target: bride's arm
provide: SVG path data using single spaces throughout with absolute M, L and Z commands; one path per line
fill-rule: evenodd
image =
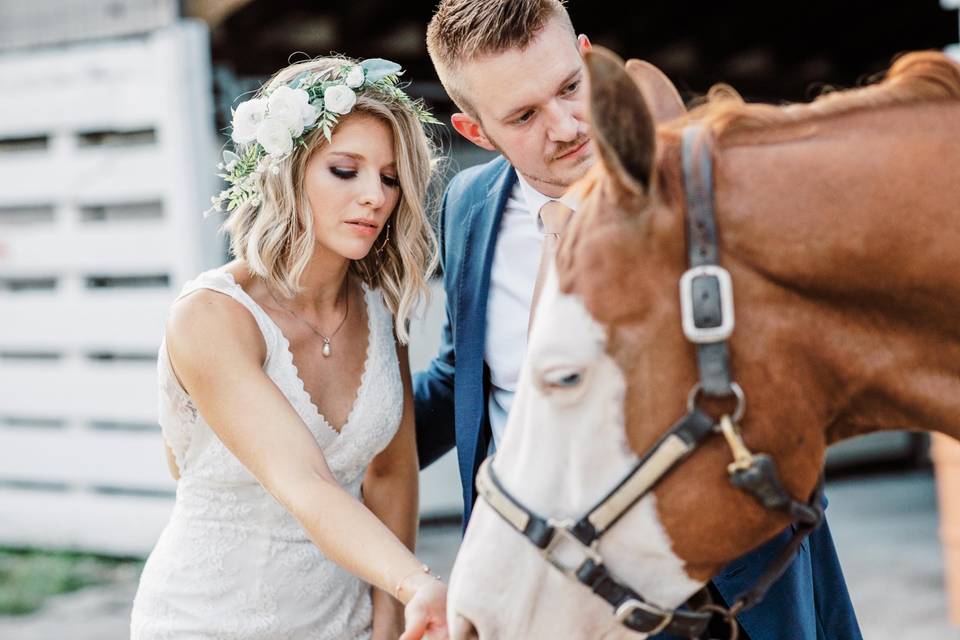
M 273 381 L 260 368 L 266 354 L 262 336 L 252 316 L 235 299 L 204 289 L 176 302 L 166 326 L 167 349 L 175 372 L 201 413 L 223 443 L 282 505 L 294 516 L 326 557 L 378 588 L 392 594 L 401 582 L 400 597 L 407 604 L 422 587 L 424 596 L 439 609 L 440 596 L 433 592 L 437 583 L 422 576 L 420 564 L 407 547 L 370 510 L 341 487 L 330 470 L 314 437 Z
M 398 431 L 388 446 L 375 457 L 368 469 L 363 482 L 363 497 L 365 503 L 393 532 L 411 551 L 415 549 L 418 515 L 418 466 L 416 449 L 412 389 L 407 348 L 398 344 L 397 349 L 404 396 L 402 420 Z M 373 640 L 379 640 L 398 637 L 403 627 L 403 608 L 391 595 L 376 588 L 373 593 Z

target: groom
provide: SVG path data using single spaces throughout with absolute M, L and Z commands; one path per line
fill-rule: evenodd
M 586 35 L 577 37 L 561 0 L 441 0 L 427 31 L 428 51 L 443 85 L 461 111 L 451 118 L 456 131 L 474 144 L 502 154 L 489 163 L 462 171 L 452 179 L 444 196 L 441 215 L 441 247 L 446 295 L 446 315 L 440 351 L 427 370 L 415 375 L 417 439 L 421 465 L 425 467 L 456 445 L 463 490 L 465 524 L 476 498 L 474 479 L 480 462 L 495 449 L 503 433 L 523 362 L 531 304 L 544 238 L 540 212 L 544 204 L 557 198 L 575 211 L 577 203 L 561 199 L 568 186 L 585 174 L 595 160 L 588 133 L 586 80 L 581 55 L 591 47 Z M 804 544 L 791 566 L 759 606 L 738 616 L 742 628 L 751 640 L 843 640 L 861 638 L 826 521 Z M 752 585 L 788 538 L 789 531 L 735 562 L 712 581 L 711 592 L 728 603 Z

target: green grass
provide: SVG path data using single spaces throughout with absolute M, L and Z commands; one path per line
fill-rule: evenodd
M 30 613 L 39 608 L 48 597 L 74 591 L 88 586 L 106 584 L 115 580 L 122 574 L 129 574 L 131 570 L 139 572 L 143 564 L 141 560 L 116 559 L 73 552 L 56 552 L 27 549 L 23 550 L 0 549 L 0 615 L 20 615 Z

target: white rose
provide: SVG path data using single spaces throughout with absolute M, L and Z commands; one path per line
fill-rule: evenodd
M 297 137 L 302 134 L 304 127 L 313 124 L 318 116 L 316 109 L 309 104 L 309 95 L 303 89 L 293 89 L 287 86 L 281 86 L 274 90 L 269 97 L 268 101 L 269 111 L 269 117 L 274 118 L 286 124 L 292 136 Z
M 350 112 L 355 104 L 357 99 L 356 95 L 352 89 L 344 85 L 334 85 L 326 89 L 323 96 L 325 108 L 334 113 L 341 114 L 346 114 Z
M 362 67 L 358 65 L 354 65 L 345 76 L 345 84 L 349 87 L 355 89 L 363 85 L 365 78 L 364 72 Z
M 293 150 L 293 140 L 289 129 L 285 123 L 280 120 L 276 119 L 272 115 L 263 120 L 257 128 L 256 135 L 256 139 L 270 156 L 283 156 Z
M 264 99 L 251 99 L 240 104 L 234 112 L 232 126 L 232 140 L 238 144 L 245 144 L 253 141 L 256 137 L 257 128 L 266 115 L 267 103 Z

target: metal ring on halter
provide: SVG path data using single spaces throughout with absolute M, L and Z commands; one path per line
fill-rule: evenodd
M 730 632 L 729 636 L 729 640 L 738 640 L 740 628 L 735 616 L 737 612 L 733 609 L 729 609 L 713 604 L 706 604 L 696 610 L 699 612 L 710 612 L 720 616 L 729 627 Z
M 731 420 L 736 424 L 740 422 L 744 414 L 746 402 L 744 393 L 739 384 L 735 382 L 731 382 L 730 388 L 732 393 L 736 398 L 737 404 L 731 416 Z M 688 395 L 687 404 L 688 411 L 691 412 L 696 408 L 697 400 L 702 390 L 702 385 L 698 382 L 693 387 Z

